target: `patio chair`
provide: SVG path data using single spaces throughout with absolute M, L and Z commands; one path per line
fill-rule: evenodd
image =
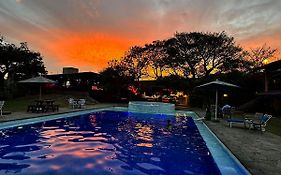
M 222 107 L 220 112 L 221 112 L 223 118 L 231 118 L 233 113 L 234 113 L 235 109 L 236 108 L 231 106 L 227 104 Z
M 272 117 L 272 115 L 264 114 L 262 115 L 257 119 L 259 120 L 250 120 L 247 122 L 250 126 L 250 130 L 251 128 L 255 129 L 258 129 L 263 132 L 265 131 L 265 126 L 266 128 L 267 123 Z
M 0 101 L 0 116 L 2 116 L 3 110 L 3 108 L 5 101 Z
M 72 99 L 74 98 L 69 98 L 68 101 L 69 104 L 72 108 L 73 109 L 78 106 L 77 100 Z
M 249 130 L 251 126 L 250 121 L 253 120 L 247 117 L 242 118 L 244 119 L 240 118 L 229 118 L 225 120 L 227 121 L 230 128 L 232 127 L 234 123 L 241 124 L 245 125 L 244 126 L 244 128 L 246 128 L 248 124 Z M 262 115 L 264 114 L 261 113 L 257 113 L 255 114 L 256 118 L 257 118 Z
M 80 99 L 78 102 L 79 107 L 81 108 L 85 107 L 86 100 L 84 99 Z

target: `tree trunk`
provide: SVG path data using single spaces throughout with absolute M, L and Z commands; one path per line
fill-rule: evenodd
M 5 74 L 4 73 L 0 73 L 0 89 L 2 90 L 4 87 L 4 82 L 5 82 L 4 78 Z
M 3 100 L 4 96 L 5 98 L 5 94 L 4 89 L 5 91 L 4 87 L 5 83 L 4 76 L 6 74 L 0 73 L 0 100 Z

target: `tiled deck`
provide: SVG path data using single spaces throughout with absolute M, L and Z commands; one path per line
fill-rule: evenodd
M 236 124 L 233 128 L 229 128 L 227 122 L 220 120 L 220 122 L 216 122 L 208 121 L 205 122 L 207 125 L 217 136 L 232 152 L 240 161 L 252 174 L 257 175 L 281 175 L 281 137 L 268 132 L 262 133 L 256 130 L 249 130 L 244 128 L 243 125 Z M 194 110 L 198 114 L 203 117 L 205 115 L 205 111 L 199 110 Z

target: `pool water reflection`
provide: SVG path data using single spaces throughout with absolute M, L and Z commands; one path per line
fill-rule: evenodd
M 164 115 L 137 114 L 133 113 L 107 111 L 105 112 L 97 112 L 85 115 L 40 123 L 2 130 L 2 135 L 0 139 L 0 174 L 67 174 L 67 175 L 74 174 L 86 175 L 91 174 L 220 174 L 220 173 L 207 147 L 191 117 L 179 117 Z

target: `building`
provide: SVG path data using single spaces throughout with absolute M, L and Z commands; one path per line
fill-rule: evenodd
M 260 68 L 264 73 L 264 91 L 265 93 L 275 91 L 275 92 L 277 91 L 281 93 L 281 60 L 277 61 L 276 61 L 263 66 Z
M 75 68 L 73 69 L 66 69 L 66 74 L 65 72 L 62 74 L 56 74 L 48 75 L 47 77 L 57 82 L 56 85 L 56 87 L 65 89 L 76 90 L 84 91 L 92 89 L 95 87 L 99 87 L 101 79 L 101 78 L 100 74 L 92 72 L 76 72 Z M 72 73 L 70 72 L 73 71 L 77 73 Z
M 246 112 L 257 112 L 270 114 L 275 116 L 276 117 L 281 117 L 281 60 L 280 60 L 268 64 L 261 67 L 259 69 L 262 74 L 261 74 L 264 78 L 264 91 L 256 94 L 256 98 L 241 106 L 240 109 Z
M 74 74 L 79 72 L 79 69 L 78 68 L 70 67 L 63 67 L 63 74 Z

